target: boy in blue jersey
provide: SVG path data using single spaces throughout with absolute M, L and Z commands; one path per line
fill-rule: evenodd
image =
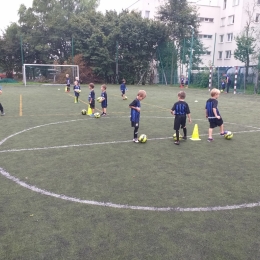
M 1 116 L 4 116 L 5 115 L 4 110 L 4 109 L 1 103 L 0 102 L 0 106 Z M 0 96 L 2 93 L 2 88 L 0 85 Z
M 211 98 L 207 100 L 205 108 L 206 116 L 207 119 L 208 117 L 209 124 L 210 126 L 208 132 L 208 141 L 211 142 L 213 141 L 212 135 L 213 133 L 213 129 L 217 127 L 217 126 L 220 127 L 220 135 L 223 136 L 225 135 L 226 131 L 224 131 L 224 129 L 223 120 L 219 112 L 218 107 L 218 102 L 217 100 L 220 94 L 220 92 L 218 89 L 214 88 L 213 88 L 210 93 L 211 94 Z
M 74 92 L 75 98 L 74 103 L 79 103 L 78 99 L 81 91 L 78 81 L 75 81 L 74 83 L 74 87 L 73 90 L 74 88 Z
M 179 132 L 180 126 L 183 130 L 183 139 L 186 140 L 187 140 L 186 118 L 186 116 L 187 114 L 189 122 L 190 124 L 191 122 L 191 118 L 189 106 L 184 100 L 185 100 L 186 94 L 184 91 L 180 91 L 178 94 L 178 102 L 176 102 L 173 106 L 171 110 L 171 114 L 175 116 L 174 123 L 174 129 L 176 132 L 176 142 L 175 140 L 174 144 L 179 145 L 180 144 L 179 139 Z
M 70 92 L 70 81 L 69 74 L 66 74 L 66 90 L 65 88 L 66 92 Z
M 127 82 L 123 79 L 121 86 L 120 84 L 120 89 L 122 94 L 121 95 L 123 100 L 126 100 L 125 96 L 126 88 L 126 84 L 125 83 Z
M 221 88 L 222 93 L 225 89 L 226 83 L 224 79 L 222 79 L 221 86 L 222 90 Z
M 106 87 L 107 89 L 106 85 L 102 85 L 101 88 L 101 92 L 102 90 L 101 94 L 102 102 L 101 101 L 102 112 L 101 116 L 106 116 L 107 102 L 107 98 Z
M 140 114 L 141 106 L 140 101 L 144 99 L 146 96 L 146 92 L 143 90 L 139 90 L 139 91 L 136 98 L 133 102 L 129 104 L 129 108 L 131 109 L 130 114 L 130 116 L 131 126 L 134 127 L 134 137 L 133 142 L 138 143 L 138 133 L 140 118 Z
M 88 99 L 90 107 L 92 110 L 92 114 L 89 116 L 94 117 L 95 103 L 95 99 L 94 84 L 92 83 L 90 83 L 89 86 L 90 91 Z

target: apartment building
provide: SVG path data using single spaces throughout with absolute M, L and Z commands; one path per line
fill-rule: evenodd
M 255 31 L 260 30 L 260 0 L 190 0 L 189 2 L 197 7 L 200 21 L 199 37 L 202 41 L 205 47 L 207 47 L 207 52 L 202 56 L 203 64 L 200 66 L 208 66 L 213 65 L 216 67 L 225 67 L 244 66 L 244 64 L 234 58 L 234 51 L 236 47 L 235 37 L 241 34 L 245 27 L 246 23 L 249 19 L 246 10 L 250 10 L 252 17 L 251 27 L 255 27 Z M 143 17 L 152 19 L 155 18 L 158 7 L 164 3 L 164 0 L 140 0 L 132 3 L 134 4 L 128 9 L 140 11 Z

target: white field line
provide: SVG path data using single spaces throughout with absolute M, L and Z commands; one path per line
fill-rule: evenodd
M 109 207 L 113 208 L 124 209 L 138 210 L 151 211 L 168 212 L 166 211 L 185 212 L 202 212 L 217 211 L 230 210 L 246 208 L 251 208 L 260 206 L 260 202 L 236 205 L 217 206 L 211 207 L 196 207 L 192 208 L 170 207 L 161 207 L 139 206 L 134 206 L 121 204 L 117 204 L 108 202 L 102 202 L 87 200 L 83 200 L 76 198 L 71 197 L 61 194 L 57 194 L 37 187 L 26 183 L 22 181 L 17 178 L 12 176 L 6 171 L 0 167 L 0 172 L 3 176 L 21 186 L 35 192 L 39 193 L 39 194 L 53 197 L 68 201 L 97 206 Z
M 65 145 L 59 146 L 41 147 L 18 149 L 0 150 L 0 153 L 16 152 L 31 151 L 47 150 L 52 149 L 58 149 L 67 148 L 80 147 L 89 146 L 113 144 L 128 143 L 132 142 L 132 140 L 126 140 L 124 141 L 119 141 L 103 142 L 95 143 L 81 144 Z M 244 131 L 232 132 L 235 134 L 252 133 L 256 132 L 260 132 L 260 129 L 256 129 L 258 130 L 250 130 Z M 163 137 L 159 138 L 154 138 L 146 139 L 149 141 L 164 140 L 168 139 L 172 139 L 172 137 Z M 207 134 L 202 134 L 199 136 L 207 136 Z M 218 134 L 212 134 L 215 135 L 220 135 Z M 187 136 L 190 137 L 192 136 Z
M 260 206 L 260 202 L 236 205 L 219 206 L 211 207 L 196 207 L 192 208 L 170 207 L 155 207 L 135 206 L 119 204 L 116 204 L 108 202 L 102 202 L 87 200 L 83 200 L 67 196 L 66 195 L 53 193 L 48 191 L 26 183 L 11 175 L 6 171 L 0 167 L 0 173 L 5 177 L 19 185 L 40 194 L 49 196 L 61 199 L 68 201 L 91 205 L 109 207 L 123 209 L 141 210 L 152 211 L 159 211 L 164 212 L 168 211 L 183 212 L 197 212 L 229 210 L 247 208 L 251 208 Z M 112 144 L 133 142 L 129 140 L 127 141 L 120 141 L 90 144 L 70 145 L 66 146 L 46 147 L 41 148 L 21 149 L 16 149 L 1 151 L 0 152 L 25 151 L 29 151 L 53 149 L 63 148 L 92 145 L 105 144 Z M 77 119 L 79 120 L 74 120 L 52 123 L 29 128 L 9 136 L 1 141 L 0 145 L 10 138 L 17 135 L 30 130 L 45 126 L 77 121 L 86 119 Z M 255 127 L 251 127 L 258 130 L 241 131 L 233 133 L 241 133 L 256 132 L 260 131 L 260 129 Z M 173 137 L 168 137 L 164 138 L 152 138 L 147 140 L 160 140 L 172 138 Z M 171 118 L 170 116 L 166 118 Z

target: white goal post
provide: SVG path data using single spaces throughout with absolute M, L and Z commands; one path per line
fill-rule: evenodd
M 35 68 L 43 67 L 47 67 L 50 74 L 53 74 L 54 80 L 55 81 L 56 74 L 57 74 L 60 72 L 61 68 L 72 68 L 72 73 L 74 77 L 78 77 L 79 79 L 79 66 L 77 65 L 68 65 L 50 64 L 23 64 L 22 70 L 23 78 L 24 85 L 26 86 L 27 82 L 27 77 L 26 68 L 30 67 L 30 69 L 34 67 Z M 64 85 L 65 83 L 65 77 L 64 79 Z

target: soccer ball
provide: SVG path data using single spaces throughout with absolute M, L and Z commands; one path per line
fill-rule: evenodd
M 102 97 L 98 97 L 97 100 L 100 104 L 102 101 Z
M 220 91 L 223 92 L 223 90 Z
M 173 138 L 176 142 L 177 139 L 176 132 L 175 134 L 174 132 Z M 182 135 L 180 133 L 179 135 L 179 140 L 183 139 L 182 138 Z
M 97 113 L 94 113 L 95 118 L 100 118 L 100 113 L 96 112 Z
M 75 89 L 75 92 L 80 93 L 82 91 L 79 89 Z
M 127 96 L 126 97 L 125 95 L 124 100 L 127 100 Z
M 224 135 L 225 139 L 229 140 L 233 138 L 233 133 L 230 131 L 226 131 L 228 132 Z
M 87 112 L 86 109 L 84 109 L 81 111 L 82 115 L 86 115 Z
M 147 136 L 145 134 L 141 134 L 138 139 L 139 142 L 144 143 L 147 141 Z

